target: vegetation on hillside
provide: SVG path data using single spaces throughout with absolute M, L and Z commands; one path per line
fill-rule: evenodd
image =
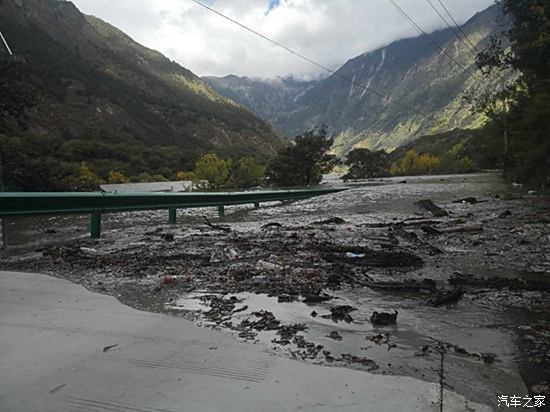
M 512 27 L 505 34 L 509 41 L 509 47 L 501 42 L 498 38 L 493 38 L 488 48 L 479 54 L 477 61 L 478 65 L 486 76 L 492 76 L 494 72 L 514 71 L 520 74 L 514 80 L 508 83 L 498 92 L 476 100 L 475 110 L 486 114 L 500 130 L 505 150 L 504 157 L 504 165 L 507 176 L 515 180 L 524 181 L 542 181 L 548 183 L 550 175 L 550 6 L 548 0 L 498 0 L 497 2 L 512 20 Z
M 117 171 L 132 181 L 173 179 L 178 171 L 192 169 L 196 160 L 205 153 L 217 153 L 229 158 L 247 156 L 266 161 L 286 142 L 268 125 L 249 112 L 217 94 L 194 74 L 157 52 L 140 45 L 114 27 L 98 19 L 82 15 L 71 2 L 29 0 L 21 3 L 10 0 L 0 2 L 0 25 L 17 59 L 0 63 L 0 154 L 5 190 L 87 190 L 101 181 L 122 180 L 109 173 Z

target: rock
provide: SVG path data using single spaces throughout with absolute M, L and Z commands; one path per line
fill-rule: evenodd
M 341 341 L 343 339 L 341 335 L 336 331 L 332 331 L 328 336 L 329 337 L 332 339 L 339 341 Z
M 352 323 L 353 319 L 349 314 L 351 312 L 357 310 L 357 309 L 351 306 L 347 305 L 343 305 L 341 306 L 337 306 L 330 309 L 331 313 L 330 315 L 323 315 L 322 318 L 332 319 L 335 323 L 342 320 L 348 323 Z
M 290 325 L 285 325 L 280 327 L 277 331 L 277 335 L 281 336 L 281 341 L 287 342 L 284 344 L 289 344 L 291 339 L 295 336 L 298 332 L 307 330 L 307 329 L 306 325 L 302 324 L 294 324 Z
M 268 271 L 281 271 L 283 268 L 283 266 L 271 262 L 260 260 L 256 263 L 255 268 L 260 269 Z
M 302 301 L 303 303 L 310 304 L 314 304 L 328 301 L 333 299 L 333 296 L 331 296 L 325 293 L 321 293 L 316 295 L 314 294 L 310 295 L 306 295 Z
M 322 351 L 322 352 L 325 357 L 325 360 L 330 363 L 334 362 L 334 360 L 335 360 L 333 356 L 331 356 L 331 352 L 327 350 L 326 350 Z
M 246 319 L 241 322 L 240 326 L 257 330 L 261 331 L 266 330 L 275 330 L 279 329 L 280 323 L 271 312 L 267 311 L 259 311 L 251 314 L 260 319 L 255 320 L 253 319 Z
M 166 233 L 161 235 L 162 240 L 169 242 L 173 242 L 174 240 L 174 235 L 170 233 Z
M 415 202 L 415 205 L 430 212 L 434 217 L 444 217 L 448 216 L 448 212 L 434 204 L 430 199 L 426 199 Z
M 507 210 L 498 215 L 498 218 L 504 218 L 508 217 L 512 215 L 511 211 Z
M 362 366 L 367 367 L 368 372 L 369 371 L 373 371 L 378 369 L 379 367 L 372 359 L 364 358 L 349 354 L 342 354 L 340 358 L 336 360 L 341 361 L 349 363 L 361 364 Z
M 217 263 L 236 260 L 238 254 L 236 250 L 221 245 L 217 245 L 211 255 L 210 259 L 210 263 Z
M 261 229 L 264 230 L 270 229 L 281 228 L 283 227 L 283 225 L 277 222 L 272 222 L 265 224 L 261 226 Z
M 292 302 L 298 299 L 296 295 L 283 294 L 278 296 L 278 303 L 285 303 Z
M 494 353 L 486 353 L 482 352 L 481 355 L 482 360 L 487 364 L 493 364 L 496 359 L 497 355 Z
M 373 325 L 378 325 L 387 326 L 392 324 L 396 324 L 396 323 L 398 312 L 397 310 L 394 310 L 394 313 L 380 312 L 376 312 L 375 310 L 371 316 L 370 320 Z
M 464 296 L 464 291 L 462 287 L 458 287 L 451 290 L 444 290 L 440 291 L 433 297 L 428 300 L 427 303 L 433 306 L 439 306 L 446 305 L 455 304 Z

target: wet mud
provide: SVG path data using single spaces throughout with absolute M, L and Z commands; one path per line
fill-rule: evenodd
M 140 309 L 169 313 L 233 335 L 237 339 L 271 347 L 284 356 L 327 366 L 347 367 L 381 374 L 404 375 L 439 383 L 473 401 L 496 406 L 497 395 L 550 394 L 550 199 L 545 196 L 514 193 L 494 174 L 460 176 L 388 179 L 365 185 L 357 184 L 349 191 L 293 203 L 267 205 L 258 210 L 245 206 L 229 207 L 223 220 L 216 218 L 212 210 L 179 211 L 177 226 L 163 225 L 165 217 L 161 212 L 120 214 L 106 218 L 106 229 L 100 241 L 90 241 L 84 234 L 83 221 L 58 218 L 41 219 L 40 226 L 24 220 L 9 222 L 9 234 L 16 244 L 1 254 L 1 268 L 42 272 L 64 277 L 98 292 L 114 295 L 127 304 Z M 56 233 L 43 233 L 54 228 Z

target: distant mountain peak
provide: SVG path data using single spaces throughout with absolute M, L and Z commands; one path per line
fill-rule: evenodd
M 241 78 L 237 83 L 228 84 L 213 78 L 206 79 L 220 94 L 227 96 L 253 111 L 288 137 L 296 136 L 305 130 L 325 123 L 336 135 L 335 151 L 345 153 L 355 147 L 382 148 L 391 150 L 420 136 L 460 128 L 479 127 L 484 121 L 481 117 L 472 115 L 462 100 L 463 93 L 469 88 L 479 89 L 492 88 L 499 78 L 492 81 L 481 80 L 471 74 L 475 69 L 474 57 L 462 41 L 458 40 L 452 29 L 446 28 L 431 33 L 430 37 L 439 44 L 464 67 L 468 67 L 471 73 L 465 72 L 437 49 L 425 37 L 409 37 L 397 40 L 375 50 L 368 51 L 350 59 L 332 75 L 312 82 L 302 82 L 289 79 L 283 80 L 282 84 L 270 83 L 269 87 L 261 81 Z M 462 29 L 480 50 L 484 47 L 490 36 L 502 32 L 502 11 L 495 5 L 475 15 L 464 24 Z M 411 107 L 417 109 L 409 112 L 403 107 Z M 391 100 L 381 98 L 380 94 L 388 96 Z M 418 112 L 428 113 L 419 117 Z

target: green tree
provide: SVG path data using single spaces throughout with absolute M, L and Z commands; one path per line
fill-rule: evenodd
M 317 184 L 321 181 L 323 173 L 329 172 L 338 162 L 336 156 L 327 153 L 332 146 L 333 142 L 333 138 L 328 138 L 326 127 L 307 131 L 295 138 L 293 144 L 282 149 L 274 160 L 270 164 L 268 170 L 268 175 L 272 183 L 281 186 L 305 186 Z
M 196 161 L 194 173 L 198 181 L 208 181 L 208 189 L 217 190 L 231 187 L 230 175 L 231 169 L 231 162 L 220 158 L 215 154 L 210 153 L 203 156 Z
M 511 18 L 511 29 L 504 33 L 504 40 L 494 37 L 488 47 L 478 55 L 477 64 L 484 74 L 489 75 L 495 72 L 514 71 L 517 75 L 513 81 L 497 93 L 479 98 L 475 103 L 474 109 L 488 114 L 502 129 L 505 152 L 505 170 L 510 178 L 530 181 L 533 177 L 548 180 L 550 176 L 550 94 L 550 6 L 549 0 L 497 0 L 505 14 Z
M 108 175 L 107 182 L 110 184 L 120 184 L 129 183 L 130 179 L 123 174 L 122 172 L 116 171 L 110 171 Z
M 176 173 L 176 180 L 181 181 L 195 181 L 197 180 L 196 176 L 194 172 L 182 171 L 180 171 Z
M 260 164 L 252 157 L 243 157 L 237 161 L 232 162 L 232 166 L 231 175 L 233 184 L 236 188 L 240 188 L 244 189 L 262 185 L 265 178 L 266 167 Z
M 80 173 L 78 177 L 78 189 L 83 190 L 97 190 L 101 182 L 98 176 L 89 168 L 85 162 L 81 162 L 80 167 Z
M 349 167 L 349 171 L 344 177 L 344 179 L 357 179 L 383 177 L 388 175 L 389 162 L 387 153 L 383 150 L 377 151 L 373 151 L 363 148 L 356 148 L 349 152 L 346 158 L 345 164 Z

